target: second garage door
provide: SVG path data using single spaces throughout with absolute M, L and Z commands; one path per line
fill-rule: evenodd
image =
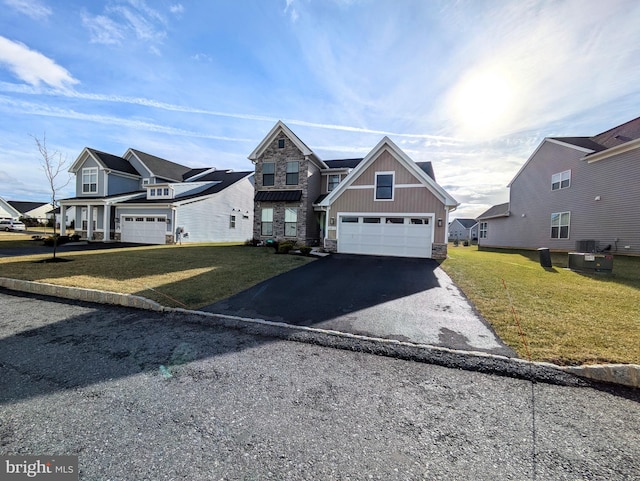
M 345 253 L 390 256 L 430 258 L 432 254 L 433 230 L 432 218 L 428 216 L 407 216 L 407 217 L 372 214 L 362 215 L 344 215 L 338 215 L 339 221 L 337 234 L 338 238 L 338 252 Z
M 166 244 L 166 218 L 161 216 L 158 217 L 154 216 L 122 216 L 121 227 L 121 238 L 122 242 L 126 242 L 150 244 Z

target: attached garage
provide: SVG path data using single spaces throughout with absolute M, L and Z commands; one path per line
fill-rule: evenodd
M 121 216 L 121 238 L 122 242 L 126 242 L 148 244 L 166 244 L 166 234 L 167 226 L 166 217 L 162 216 Z
M 373 214 L 338 214 L 337 244 L 338 252 L 343 253 L 390 256 L 428 258 L 432 257 L 433 229 L 433 217 L 427 214 L 423 215 L 411 215 L 407 216 L 371 213 Z

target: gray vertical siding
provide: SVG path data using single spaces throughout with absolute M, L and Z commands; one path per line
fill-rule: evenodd
M 598 241 L 602 247 L 612 244 L 612 252 L 635 254 L 640 254 L 640 224 L 638 220 L 638 207 L 640 203 L 640 148 L 617 156 L 591 163 L 581 159 L 586 153 L 545 140 L 535 155 L 511 184 L 509 217 L 488 220 L 488 237 L 480 240 L 481 245 L 501 247 L 531 248 L 546 247 L 557 250 L 573 251 L 578 240 L 591 239 Z M 555 212 L 571 212 L 569 239 L 551 239 L 551 214 Z M 571 169 L 571 184 L 569 188 L 551 191 L 551 175 Z

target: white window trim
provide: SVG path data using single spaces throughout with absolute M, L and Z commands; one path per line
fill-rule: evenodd
M 552 175 L 551 182 L 551 190 L 554 191 L 570 188 L 571 186 L 571 170 L 567 170 L 561 172 L 555 173 Z M 567 174 L 567 179 L 569 183 L 566 187 L 562 187 L 562 182 L 564 173 L 565 174 Z M 553 187 L 554 181 L 554 177 L 559 177 L 559 185 L 558 189 L 554 189 Z
M 329 174 L 327 177 L 327 192 L 331 192 L 336 188 L 337 188 L 340 183 L 342 180 L 342 178 L 340 174 Z M 332 189 L 330 189 L 331 181 L 330 183 L 331 177 L 337 177 L 338 179 L 337 183 L 335 185 Z
M 97 194 L 99 186 L 98 177 L 98 167 L 88 167 L 82 169 L 81 175 L 82 175 L 81 179 L 82 191 L 83 194 Z M 86 174 L 90 176 L 94 174 L 95 173 L 96 180 L 95 185 L 96 183 L 96 190 L 94 191 L 89 190 L 85 190 L 85 185 L 89 186 L 93 183 L 90 182 L 85 184 L 84 179 Z
M 297 233 L 298 213 L 298 209 L 294 208 L 285 208 L 284 213 L 284 237 L 288 237 L 290 238 L 297 237 Z M 293 235 L 288 235 L 287 232 L 287 224 L 295 224 L 296 229 L 295 230 L 296 233 Z M 293 212 L 295 216 L 295 222 L 293 221 L 287 221 L 287 213 L 289 212 Z
M 553 212 L 551 215 L 551 221 L 550 228 L 551 226 L 550 235 L 550 239 L 562 240 L 565 239 L 570 239 L 571 214 L 571 211 L 563 211 L 561 212 Z M 564 226 L 561 222 L 562 216 L 564 214 L 569 214 L 569 220 L 567 225 L 566 223 L 567 231 L 567 237 L 560 237 L 561 229 Z M 558 237 L 551 236 L 551 231 L 553 228 L 553 216 L 557 214 L 559 218 L 558 231 Z
M 395 171 L 385 171 L 381 172 L 375 172 L 374 192 L 374 202 L 393 202 L 395 198 L 395 189 L 396 185 L 395 180 Z M 382 175 L 392 175 L 391 198 L 389 199 L 378 199 L 377 197 L 378 177 Z
M 480 222 L 479 230 L 478 234 L 478 238 L 482 239 L 486 239 L 487 238 L 488 228 L 488 223 L 486 222 Z M 484 229 L 483 227 L 484 225 Z

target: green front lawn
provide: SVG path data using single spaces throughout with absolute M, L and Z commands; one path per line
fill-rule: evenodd
M 27 256 L 12 258 L 0 258 L 0 276 L 5 277 L 140 295 L 166 306 L 192 308 L 199 308 L 230 296 L 276 275 L 310 262 L 313 258 L 291 255 L 275 255 L 273 249 L 232 245 L 198 244 L 151 246 L 66 253 L 58 253 L 58 257 L 71 260 L 70 262 L 51 263 L 38 263 L 37 260 L 48 259 L 52 255 Z
M 582 274 L 566 270 L 567 254 L 552 254 L 554 268 L 547 270 L 541 268 L 537 251 L 479 251 L 476 247 L 450 246 L 448 259 L 442 263 L 442 267 L 475 305 L 484 318 L 490 322 L 500 337 L 522 357 L 528 357 L 517 326 L 516 316 L 520 321 L 533 360 L 546 361 L 562 364 L 597 363 L 640 363 L 640 257 L 618 256 L 614 258 L 613 275 L 599 274 Z M 509 295 L 516 314 L 512 310 Z

